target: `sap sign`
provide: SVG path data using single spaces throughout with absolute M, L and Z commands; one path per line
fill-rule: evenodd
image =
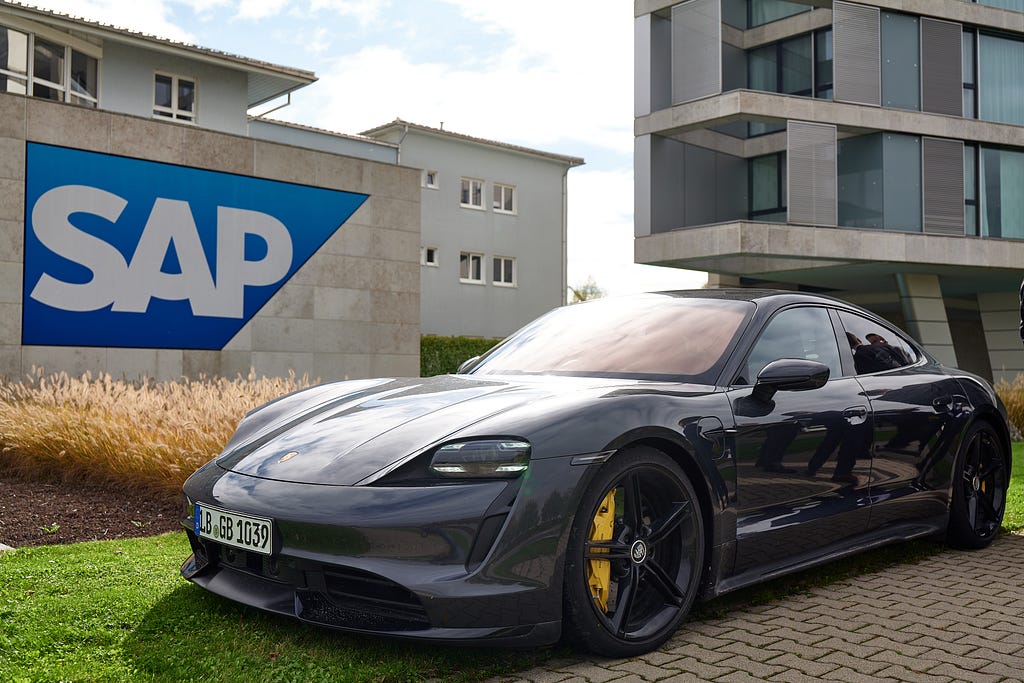
M 23 344 L 200 349 L 220 349 L 368 198 L 363 195 L 44 145 L 28 142 L 26 161 L 26 216 Z

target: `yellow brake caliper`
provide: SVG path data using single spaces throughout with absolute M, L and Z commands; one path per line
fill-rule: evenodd
M 607 603 L 610 584 L 611 563 L 607 560 L 601 560 L 589 559 L 587 567 L 588 582 L 591 594 L 601 612 L 607 612 L 608 608 Z M 592 521 L 589 537 L 589 541 L 609 541 L 613 539 L 616 489 L 612 489 L 602 502 Z M 601 548 L 595 548 L 592 553 L 599 554 L 605 554 L 609 550 Z

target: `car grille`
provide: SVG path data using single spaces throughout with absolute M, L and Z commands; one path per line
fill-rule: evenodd
M 424 608 L 417 596 L 399 584 L 372 573 L 344 567 L 328 566 L 292 558 L 274 558 L 197 540 L 189 533 L 198 563 L 218 565 L 292 587 L 301 604 L 300 617 L 305 620 L 329 626 L 379 631 L 407 631 L 428 629 L 431 625 Z
M 302 618 L 320 623 L 344 627 L 391 631 L 419 630 L 429 628 L 430 622 L 420 601 L 411 591 L 387 579 L 370 573 L 352 569 L 333 567 L 323 572 L 325 591 L 300 591 L 298 595 L 303 607 Z

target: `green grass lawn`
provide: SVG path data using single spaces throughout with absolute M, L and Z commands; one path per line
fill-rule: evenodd
M 371 681 L 386 683 L 436 678 L 448 681 L 471 681 L 530 665 L 549 656 L 546 651 L 517 652 L 430 646 L 351 636 L 247 609 L 210 594 L 178 577 L 178 566 L 190 552 L 183 532 L 150 538 L 19 549 L 0 558 L 0 681 L 327 681 Z
M 0 557 L 0 681 L 313 681 L 320 680 L 392 683 L 436 678 L 446 681 L 470 681 L 527 668 L 552 656 L 553 650 L 505 651 L 419 645 L 347 635 L 246 609 L 209 594 L 179 578 L 177 568 L 189 552 L 183 532 L 151 538 L 20 549 Z M 691 618 L 709 618 L 740 606 L 772 600 L 900 562 L 912 561 L 942 550 L 941 544 L 922 541 L 882 549 L 732 594 L 698 607 Z M 1004 524 L 1008 531 L 1024 530 L 1024 443 L 1013 444 L 1014 467 Z

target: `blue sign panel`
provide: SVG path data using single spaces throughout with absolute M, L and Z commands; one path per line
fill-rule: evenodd
M 27 142 L 23 344 L 194 349 L 221 349 L 237 332 L 364 202 L 368 195 L 337 191 Z

